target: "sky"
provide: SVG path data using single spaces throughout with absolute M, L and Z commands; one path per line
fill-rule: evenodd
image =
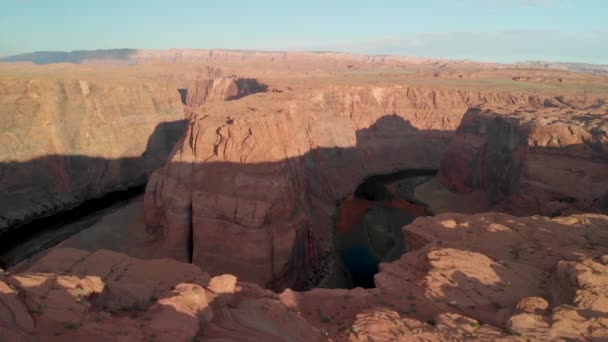
M 371 54 L 384 54 L 504 62 L 531 60 L 563 61 L 608 64 L 608 0 L 368 0 L 304 0 L 298 1 L 252 0 L 209 1 L 199 0 L 0 0 L 0 56 L 37 51 L 61 51 L 124 48 L 164 49 L 168 48 L 241 49 L 290 51 L 335 51 Z

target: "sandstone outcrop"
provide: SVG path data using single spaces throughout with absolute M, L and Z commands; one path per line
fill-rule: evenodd
M 226 78 L 218 77 L 207 79 L 198 79 L 192 82 L 188 87 L 187 106 L 196 108 L 201 106 L 205 103 L 210 101 L 227 100 L 235 100 L 248 95 L 266 91 L 268 86 L 254 79 L 231 77 Z
M 68 341 L 72 340 L 117 341 L 181 341 L 226 339 L 233 340 L 278 341 L 322 341 L 322 335 L 302 318 L 280 302 L 278 295 L 253 285 L 238 283 L 235 276 L 225 275 L 211 278 L 194 265 L 167 260 L 139 260 L 118 253 L 101 250 L 92 253 L 74 249 L 56 249 L 26 271 L 13 275 L 3 275 L 0 281 L 0 332 L 11 341 Z
M 519 215 L 543 214 L 548 216 L 579 212 L 608 212 L 608 107 L 602 99 L 573 98 L 556 97 L 526 108 L 521 108 L 511 111 L 472 109 L 467 112 L 442 160 L 438 179 L 446 188 L 458 193 L 483 192 L 492 205 L 499 210 Z
M 192 340 L 313 341 L 358 341 L 372 338 L 379 341 L 462 340 L 500 341 L 590 339 L 607 339 L 608 294 L 605 289 L 608 278 L 608 216 L 589 214 L 549 219 L 539 216 L 520 218 L 503 214 L 488 213 L 472 215 L 448 214 L 418 219 L 404 228 L 405 240 L 412 248 L 398 260 L 380 265 L 381 270 L 375 277 L 377 287 L 372 289 L 315 289 L 304 292 L 286 290 L 279 294 L 242 281 L 229 274 L 211 277 L 196 266 L 167 259 L 143 260 L 104 250 L 92 252 L 66 248 L 55 249 L 40 259 L 13 274 L 0 275 L 0 328 L 4 335 L 16 341 L 85 339 L 129 341 L 134 340 L 188 341 Z
M 488 69 L 489 65 L 336 54 L 174 50 L 161 51 L 124 50 L 59 56 L 84 65 L 57 64 L 41 66 L 0 63 L 0 114 L 7 119 L 0 124 L 0 174 L 0 204 L 10 215 L 0 214 L 0 227 L 70 207 L 87 198 L 141 183 L 152 169 L 144 200 L 102 217 L 96 229 L 40 254 L 0 274 L 0 336 L 15 340 L 183 341 L 204 340 L 301 341 L 498 340 L 607 340 L 608 217 L 600 214 L 608 207 L 605 77 L 563 72 Z M 370 247 L 375 274 L 366 288 L 312 288 L 326 275 L 341 246 L 359 245 L 362 240 Z M 420 217 L 400 229 L 402 223 L 429 212 L 406 201 L 432 183 L 439 197 L 446 195 L 477 214 L 443 213 L 433 217 Z M 404 170 L 429 177 L 439 169 L 439 178 L 386 183 L 392 198 L 366 197 L 365 179 Z M 408 211 L 413 215 L 369 228 L 388 216 L 377 208 Z M 338 209 L 348 211 L 345 216 L 335 217 Z M 136 65 L 103 67 L 103 63 Z M 486 209 L 515 214 L 485 213 Z
M 453 165 L 456 173 L 462 164 L 462 174 L 481 173 L 480 187 L 491 186 L 500 194 L 517 184 L 522 167 L 517 161 L 526 157 L 525 135 L 509 124 L 509 114 L 497 119 L 487 135 L 498 138 L 489 148 L 497 150 L 479 164 L 485 170 L 471 172 L 468 168 L 476 161 L 466 162 L 466 158 L 480 158 L 481 153 L 448 150 L 446 146 L 465 115 L 467 123 L 473 119 L 473 107 L 480 106 L 511 111 L 517 108 L 533 109 L 558 100 L 554 97 L 513 92 L 485 92 L 457 89 L 433 89 L 402 86 L 328 86 L 317 90 L 299 89 L 282 93 L 262 93 L 232 101 L 215 101 L 228 98 L 222 85 L 225 79 L 191 83 L 186 104 L 191 121 L 188 131 L 168 163 L 151 177 L 146 190 L 146 215 L 151 234 L 157 239 L 158 256 L 193 262 L 213 274 L 229 272 L 249 281 L 274 288 L 300 285 L 331 248 L 333 204 L 346 196 L 366 177 L 406 169 L 437 169 L 442 158 L 445 165 Z M 503 153 L 505 144 L 516 144 L 511 152 Z M 602 164 L 593 164 L 594 172 L 600 172 Z M 448 158 L 458 159 L 464 153 L 464 159 L 451 163 Z M 520 134 L 520 141 L 512 141 L 515 133 Z
M 476 104 L 495 101 L 527 104 L 530 100 L 527 96 L 457 90 L 436 90 L 401 86 L 379 87 L 331 87 L 315 91 L 255 94 L 236 101 L 206 101 L 207 93 L 197 91 L 199 84 L 195 82 L 189 92 L 187 107 L 193 109 L 189 129 L 167 164 L 152 175 L 147 186 L 145 200 L 147 222 L 156 238 L 158 256 L 193 262 L 211 273 L 226 272 L 238 275 L 241 279 L 276 288 L 299 285 L 318 264 L 318 260 L 331 249 L 333 203 L 350 193 L 365 177 L 405 169 L 437 169 L 441 155 L 467 108 Z M 198 100 L 193 94 L 200 94 L 204 97 Z M 196 109 L 199 103 L 205 103 L 204 107 Z
M 6 77 L 0 80 L 0 176 L 0 235 L 10 227 L 40 216 L 48 215 L 67 209 L 88 199 L 101 196 L 109 192 L 145 184 L 147 175 L 165 162 L 173 146 L 185 128 L 183 109 L 176 89 L 161 81 L 152 81 L 138 78 L 116 81 L 102 74 L 89 73 L 82 71 L 62 78 L 50 77 Z
M 544 340 L 591 339 L 601 340 L 608 337 L 606 326 L 607 298 L 604 287 L 608 278 L 606 264 L 608 249 L 608 216 L 591 214 L 554 218 L 536 216 L 523 218 L 502 214 L 489 213 L 476 215 L 442 214 L 435 217 L 419 218 L 404 228 L 405 241 L 412 247 L 398 261 L 380 264 L 380 271 L 375 277 L 376 289 L 315 289 L 305 292 L 284 291 L 280 297 L 286 305 L 300 312 L 313 325 L 328 332 L 335 340 L 356 341 L 370 337 L 379 341 L 444 340 L 517 340 L 535 339 Z

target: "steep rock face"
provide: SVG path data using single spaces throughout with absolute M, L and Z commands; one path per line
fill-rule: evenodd
M 438 180 L 449 189 L 457 193 L 485 192 L 495 208 L 519 215 L 538 213 L 546 215 L 558 215 L 563 212 L 582 211 L 607 212 L 608 208 L 608 108 L 602 99 L 566 98 L 545 99 L 542 108 L 520 108 L 511 112 L 491 110 L 473 109 L 466 114 L 442 160 Z
M 193 89 L 187 105 L 192 108 L 199 103 L 206 103 L 204 107 L 193 111 L 189 129 L 167 164 L 151 176 L 145 195 L 146 218 L 152 235 L 156 237 L 158 255 L 193 262 L 213 274 L 227 272 L 235 274 L 245 280 L 274 288 L 301 285 L 332 245 L 332 216 L 335 212 L 334 203 L 348 194 L 367 176 L 392 172 L 403 169 L 436 169 L 452 130 L 456 128 L 467 108 L 480 103 L 528 104 L 541 99 L 520 95 L 453 90 L 435 90 L 400 86 L 362 87 L 333 87 L 312 91 L 258 94 L 227 102 L 206 102 L 206 96 L 199 98 L 193 94 L 207 94 Z
M 524 160 L 528 151 L 527 146 L 527 133 L 524 127 L 519 126 L 517 121 L 498 115 L 493 116 L 489 113 L 484 113 L 479 109 L 470 109 L 463 118 L 456 135 L 442 159 L 439 175 L 440 181 L 450 190 L 454 192 L 469 192 L 482 189 L 486 190 L 493 199 L 500 200 L 514 192 L 521 176 Z
M 56 79 L 41 77 L 33 79 L 7 78 L 0 79 L 0 181 L 0 234 L 8 227 L 42 215 L 47 215 L 70 207 L 90 198 L 144 183 L 147 175 L 164 163 L 173 146 L 185 128 L 183 109 L 177 91 L 160 82 L 140 81 L 128 79 L 124 81 L 106 80 L 97 75 L 93 80 L 83 79 Z

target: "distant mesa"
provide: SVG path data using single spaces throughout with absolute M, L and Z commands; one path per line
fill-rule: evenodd
M 66 52 L 56 51 L 41 51 L 10 56 L 0 57 L 0 61 L 7 62 L 31 62 L 35 64 L 70 63 L 75 64 L 82 64 L 88 61 L 105 61 L 129 63 L 131 60 L 131 56 L 138 50 L 134 49 L 111 49 L 109 50 L 83 50 Z
M 581 63 L 538 61 L 524 61 L 508 64 L 477 62 L 469 60 L 453 60 L 392 55 L 366 55 L 340 52 L 322 51 L 296 52 L 222 49 L 218 50 L 192 49 L 177 49 L 155 50 L 125 48 L 115 49 L 81 50 L 69 51 L 39 51 L 14 55 L 0 56 L 0 62 L 31 62 L 35 64 L 69 63 L 76 64 L 139 64 L 147 62 L 160 61 L 171 63 L 189 63 L 227 61 L 228 60 L 244 62 L 253 59 L 267 59 L 273 61 L 283 61 L 295 58 L 318 60 L 329 57 L 341 60 L 362 61 L 373 64 L 398 63 L 431 63 L 441 68 L 454 63 L 458 63 L 462 65 L 475 65 L 495 68 L 512 67 L 530 69 L 543 69 L 581 72 L 604 75 L 608 75 L 608 65 Z M 358 69 L 357 64 L 346 64 L 345 68 L 354 70 Z

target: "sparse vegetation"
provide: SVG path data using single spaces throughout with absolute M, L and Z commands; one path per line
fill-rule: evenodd
M 79 328 L 79 325 L 80 324 L 69 321 L 64 321 L 62 324 L 65 329 L 70 330 L 75 330 Z
M 35 307 L 35 308 L 31 310 L 31 313 L 38 315 L 42 315 L 43 313 L 43 306 L 40 304 Z
M 318 310 L 319 319 L 321 323 L 330 323 L 332 318 L 324 314 L 320 308 Z

